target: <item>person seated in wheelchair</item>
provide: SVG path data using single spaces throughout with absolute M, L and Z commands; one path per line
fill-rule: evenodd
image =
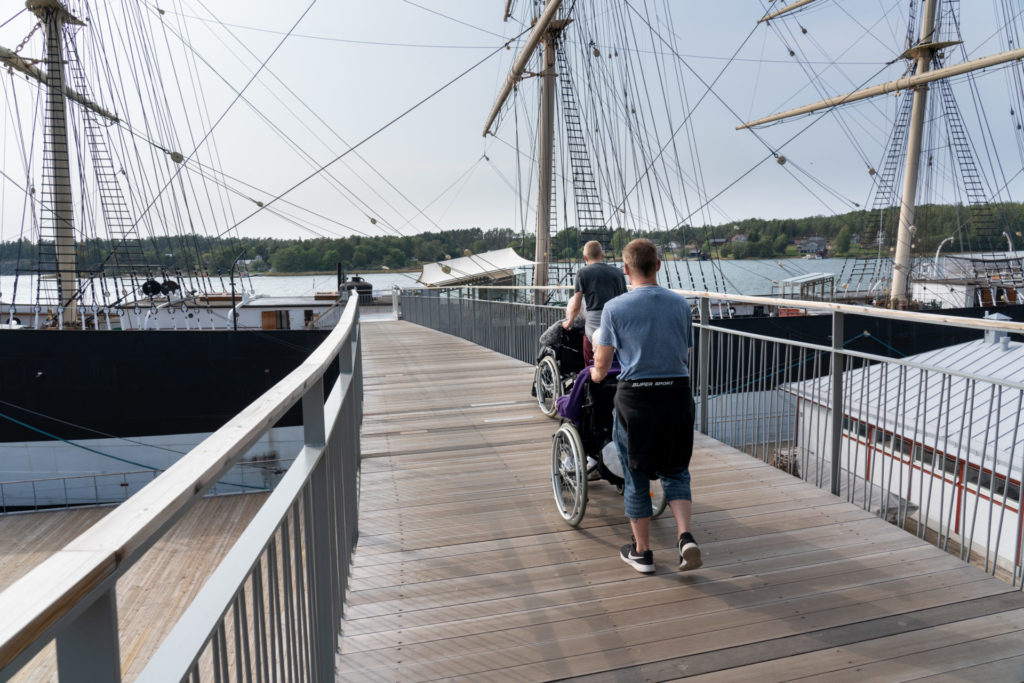
M 584 315 L 579 315 L 570 327 L 564 327 L 561 321 L 552 324 L 540 337 L 541 349 L 538 355 L 538 362 L 546 355 L 553 355 L 559 367 L 560 374 L 575 376 L 585 365 L 583 351 L 583 346 L 585 319 Z
M 599 384 L 590 380 L 590 366 L 583 368 L 576 377 L 569 393 L 556 399 L 557 412 L 564 422 L 570 422 L 577 430 L 587 458 L 587 468 L 590 480 L 605 479 L 617 486 L 623 486 L 623 478 L 612 438 L 613 420 L 613 403 L 616 390 L 616 378 L 620 369 L 614 360 L 607 379 Z M 605 449 L 610 457 L 604 458 Z M 599 328 L 594 338 L 601 334 Z
M 540 336 L 541 348 L 537 361 L 531 393 L 536 398 L 541 411 L 549 417 L 555 417 L 556 411 L 555 400 L 569 390 L 577 375 L 585 366 L 583 353 L 584 323 L 584 316 L 578 316 L 574 324 L 568 328 L 564 328 L 561 322 L 554 323 Z

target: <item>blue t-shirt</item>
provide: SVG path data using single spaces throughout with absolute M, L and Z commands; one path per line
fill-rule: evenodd
M 659 286 L 646 286 L 637 288 L 605 303 L 602 315 L 600 344 L 614 347 L 622 370 L 618 378 L 630 380 L 666 377 L 688 377 L 688 351 L 691 344 L 691 313 L 689 304 L 684 297 Z

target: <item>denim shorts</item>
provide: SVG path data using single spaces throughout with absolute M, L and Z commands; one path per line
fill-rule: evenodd
M 650 481 L 646 475 L 635 473 L 628 467 L 626 431 L 613 413 L 613 437 L 620 460 L 624 479 L 624 491 L 625 515 L 631 519 L 651 518 L 653 510 L 650 489 Z M 678 500 L 691 500 L 690 475 L 687 469 L 679 474 L 660 478 L 667 501 Z

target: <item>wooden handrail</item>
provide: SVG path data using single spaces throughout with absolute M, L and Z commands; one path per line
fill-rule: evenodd
M 45 635 L 49 629 L 112 579 L 121 574 L 209 488 L 322 377 L 344 344 L 350 342 L 359 305 L 354 296 L 349 302 L 338 324 L 328 337 L 303 363 L 149 484 L 64 547 L 6 589 L 0 595 L 0 670 L 6 667 L 27 648 Z

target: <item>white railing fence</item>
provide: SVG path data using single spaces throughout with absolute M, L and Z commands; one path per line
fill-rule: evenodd
M 10 678 L 49 642 L 56 640 L 59 679 L 116 681 L 122 679 L 117 608 L 117 580 L 298 401 L 302 402 L 304 445 L 283 478 L 141 673 L 140 680 L 333 680 L 336 643 L 340 630 L 349 568 L 358 533 L 359 431 L 362 415 L 362 374 L 357 300 L 353 296 L 333 332 L 304 363 L 156 479 L 54 555 L 50 556 L 0 595 L 0 681 Z M 333 387 L 324 387 L 323 373 L 336 362 L 340 376 Z
M 690 369 L 697 408 L 697 429 L 850 501 L 1024 588 L 1024 521 L 1020 512 L 1024 436 L 1024 345 L 1008 336 L 1024 334 L 1024 324 L 828 303 L 677 290 L 694 308 L 694 344 L 690 351 Z M 529 363 L 546 315 L 557 316 L 558 309 L 467 298 L 474 292 L 454 289 L 426 294 L 404 291 L 401 305 L 406 319 L 469 339 Z M 952 327 L 969 331 L 963 338 L 976 339 L 905 358 L 855 350 L 858 337 L 871 337 L 871 348 L 891 347 L 894 342 L 865 332 L 866 322 L 878 330 L 897 324 L 912 327 L 912 334 L 943 335 Z M 757 334 L 722 319 L 721 311 L 743 307 L 781 313 L 803 312 L 829 324 L 828 340 L 798 341 L 778 317 Z M 525 291 L 511 299 L 529 300 L 531 289 Z M 503 314 L 510 305 L 518 307 L 515 317 Z
M 535 362 L 540 349 L 539 336 L 551 325 L 564 319 L 565 306 L 527 304 L 539 293 L 546 298 L 553 294 L 565 296 L 572 291 L 562 287 L 527 288 L 507 287 L 446 287 L 404 289 L 400 291 L 401 316 L 404 320 L 418 324 L 471 341 L 479 345 L 529 363 Z

